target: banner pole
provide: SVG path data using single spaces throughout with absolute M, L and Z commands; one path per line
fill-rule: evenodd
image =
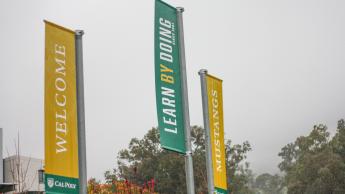
M 208 193 L 210 194 L 214 193 L 213 171 L 212 164 L 212 153 L 210 137 L 210 127 L 209 118 L 208 105 L 207 84 L 206 80 L 207 70 L 202 68 L 199 72 L 201 84 L 202 103 L 203 111 L 203 115 L 205 132 L 206 148 L 206 167 L 207 171 L 208 189 Z
M 76 67 L 77 89 L 77 102 L 78 134 L 78 144 L 79 174 L 79 187 L 80 185 L 79 194 L 87 194 L 87 179 L 86 156 L 86 148 L 85 127 L 85 123 L 84 90 L 83 67 L 83 58 L 82 41 L 82 37 L 84 33 L 82 30 L 75 30 L 76 60 Z
M 4 167 L 3 169 L 4 166 L 3 161 L 3 143 L 4 145 L 3 140 L 3 130 L 4 129 L 0 128 L 0 183 L 4 183 L 4 175 L 3 177 L 4 173 L 3 171 Z
M 182 15 L 184 11 L 184 7 L 177 7 L 177 19 L 179 34 L 180 58 L 181 76 L 183 96 L 183 111 L 184 115 L 185 137 L 186 148 L 185 163 L 186 179 L 187 189 L 187 193 L 190 194 L 194 194 L 195 192 L 194 184 L 193 161 L 192 157 L 191 138 L 190 124 L 189 111 L 188 97 L 187 80 L 186 68 L 185 51 L 184 41 L 183 20 Z

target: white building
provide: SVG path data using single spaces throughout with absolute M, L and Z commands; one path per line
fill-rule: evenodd
M 43 164 L 43 160 L 34 158 L 17 155 L 14 155 L 3 159 L 3 149 L 2 151 L 3 143 L 3 137 L 2 130 L 0 127 L 0 194 L 3 192 L 6 193 L 13 193 L 13 189 L 17 193 L 25 191 L 27 193 L 40 193 L 40 191 L 44 191 Z M 10 191 L 12 192 L 5 192 Z
M 44 191 L 43 168 L 43 160 L 29 157 L 21 156 L 14 155 L 6 158 L 3 160 L 4 178 L 4 183 L 15 183 L 15 192 L 32 191 Z

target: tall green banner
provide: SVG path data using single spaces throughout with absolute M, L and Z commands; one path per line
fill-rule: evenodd
M 155 5 L 155 72 L 156 96 L 157 112 L 161 146 L 166 149 L 185 154 L 186 151 L 184 125 L 183 119 L 182 90 L 182 86 L 180 70 L 179 38 L 177 19 L 177 9 L 159 0 L 155 0 Z

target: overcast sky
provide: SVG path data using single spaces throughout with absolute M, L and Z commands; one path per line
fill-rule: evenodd
M 345 83 L 344 79 L 345 67 L 345 1 L 340 0 L 190 0 L 168 0 L 169 4 L 185 7 L 184 23 L 191 125 L 202 125 L 202 114 L 200 84 L 198 70 L 204 68 L 224 80 L 224 113 L 226 138 L 238 143 L 248 140 L 252 144 L 253 150 L 249 155 L 249 161 L 255 173 L 269 172 L 274 173 L 279 172 L 277 166 L 280 160 L 277 154 L 284 145 L 295 140 L 297 136 L 306 135 L 315 124 L 324 123 L 334 132 L 337 120 L 345 117 Z M 14 140 L 19 131 L 21 139 L 22 155 L 44 158 L 43 96 L 44 92 L 44 19 L 48 20 L 72 29 L 83 29 L 85 90 L 87 155 L 88 176 L 102 178 L 105 170 L 115 167 L 117 151 L 127 147 L 131 137 L 141 137 L 152 127 L 157 125 L 155 98 L 153 33 L 154 21 L 154 0 L 125 1 L 103 0 L 56 1 L 46 0 L 0 0 L 0 127 L 4 128 L 4 152 L 14 153 Z

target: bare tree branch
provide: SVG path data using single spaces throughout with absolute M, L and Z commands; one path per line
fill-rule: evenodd
M 17 186 L 15 190 L 18 192 L 23 192 L 28 190 L 28 189 L 32 187 L 37 176 L 37 174 L 35 174 L 35 176 L 31 183 L 30 187 L 26 184 L 26 181 L 28 177 L 28 173 L 31 165 L 31 157 L 28 158 L 28 161 L 25 165 L 25 163 L 22 159 L 20 153 L 20 145 L 19 132 L 18 135 L 17 140 L 18 141 L 14 140 L 15 154 L 11 159 L 10 156 L 8 149 L 6 147 L 8 157 L 10 158 L 9 163 L 10 167 L 10 171 L 12 178 L 13 183 L 17 184 Z

